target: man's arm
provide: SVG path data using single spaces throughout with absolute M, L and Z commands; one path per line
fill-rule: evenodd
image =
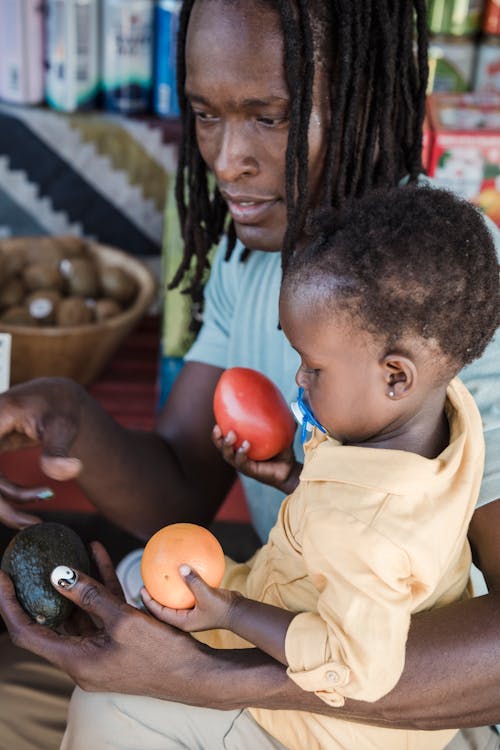
M 484 575 L 489 592 L 500 592 L 500 498 L 477 509 L 472 518 L 469 528 L 469 540 L 471 545 L 474 562 Z
M 56 480 L 76 476 L 83 490 L 100 511 L 123 528 L 140 538 L 146 539 L 161 526 L 176 521 L 207 522 L 212 519 L 235 478 L 234 469 L 226 464 L 212 442 L 211 433 L 214 423 L 212 406 L 213 392 L 222 370 L 205 364 L 188 362 L 180 373 L 157 423 L 156 432 L 149 433 L 126 429 L 114 421 L 86 391 L 75 383 L 64 379 L 41 379 L 17 386 L 0 396 L 0 437 L 14 432 L 26 435 L 42 445 L 41 466 L 45 473 Z M 4 521 L 0 507 L 0 522 Z
M 0 611 L 15 643 L 46 658 L 66 671 L 84 690 L 115 691 L 144 695 L 221 709 L 232 709 L 250 706 L 274 709 L 306 710 L 388 727 L 428 729 L 474 726 L 498 723 L 500 719 L 500 597 L 496 591 L 488 595 L 413 616 L 409 637 L 405 669 L 399 683 L 388 695 L 374 703 L 347 701 L 343 708 L 331 709 L 315 695 L 303 691 L 287 677 L 285 667 L 257 649 L 219 651 L 208 648 L 182 632 L 169 627 L 127 605 L 102 585 L 83 575 L 73 589 L 60 591 L 103 622 L 103 629 L 94 635 L 79 637 L 59 635 L 33 622 L 19 607 L 10 580 L 0 573 Z M 487 581 L 499 581 L 497 563 L 500 547 L 493 529 L 500 529 L 500 505 L 498 501 L 477 511 L 471 530 L 473 543 L 488 566 Z

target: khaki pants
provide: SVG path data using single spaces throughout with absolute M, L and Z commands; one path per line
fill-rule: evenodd
M 22 649 L 15 648 L 3 633 L 0 637 L 0 750 L 58 750 L 66 723 L 68 704 L 74 685 L 69 677 L 43 660 Z
M 113 750 L 286 750 L 283 745 L 263 730 L 246 710 L 223 711 L 191 706 L 138 696 L 130 696 L 113 693 L 87 693 L 76 688 L 70 705 L 68 726 L 60 750 L 88 750 L 92 748 Z
M 210 750 L 281 750 L 282 746 L 260 728 L 246 711 L 233 711 L 225 712 L 186 706 L 141 697 L 85 693 L 77 689 L 71 705 L 69 728 L 61 750 L 168 750 L 172 748 Z M 23 650 L 14 648 L 6 635 L 0 635 L 0 750 L 58 750 L 65 730 L 69 700 L 74 685 L 68 677 L 44 661 Z M 462 731 L 448 746 L 447 750 L 500 750 L 499 736 L 487 727 Z M 165 718 L 168 711 L 168 740 L 161 732 L 159 717 Z

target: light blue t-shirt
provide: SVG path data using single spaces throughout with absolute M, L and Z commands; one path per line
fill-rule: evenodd
M 238 242 L 229 261 L 224 261 L 227 241 L 223 240 L 216 254 L 205 294 L 204 322 L 197 339 L 185 357 L 186 361 L 198 361 L 224 369 L 236 366 L 253 368 L 267 375 L 279 388 L 288 402 L 296 400 L 295 373 L 301 361 L 278 326 L 278 304 L 281 275 L 281 257 L 279 252 L 252 251 L 243 263 L 240 259 L 243 246 Z M 500 498 L 500 337 L 498 333 L 481 358 L 462 370 L 460 376 L 476 400 L 483 419 L 486 445 L 486 466 L 478 506 Z M 242 480 L 254 526 L 262 541 L 266 541 L 270 530 L 275 522 L 284 495 L 275 489 L 242 475 Z M 496 243 L 497 254 L 500 258 L 500 231 L 490 222 L 490 227 Z M 303 461 L 303 453 L 297 431 L 295 449 L 297 460 Z

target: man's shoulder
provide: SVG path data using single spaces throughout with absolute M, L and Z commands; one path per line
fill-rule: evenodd
M 238 240 L 230 253 L 228 254 L 227 239 L 225 236 L 220 242 L 217 248 L 213 261 L 211 275 L 216 271 L 223 274 L 229 275 L 233 275 L 239 278 L 244 278 L 257 272 L 261 273 L 280 272 L 281 266 L 281 256 L 279 252 L 267 252 L 259 250 L 251 250 L 247 248 Z
M 277 303 L 281 278 L 281 254 L 277 252 L 267 252 L 256 250 L 248 250 L 238 241 L 229 255 L 227 251 L 227 242 L 224 237 L 217 249 L 213 260 L 205 295 L 206 300 L 218 300 L 220 304 L 224 300 L 225 307 L 229 304 L 233 307 L 237 306 L 241 314 L 246 307 L 255 307 L 257 299 L 259 305 L 272 305 L 273 311 Z

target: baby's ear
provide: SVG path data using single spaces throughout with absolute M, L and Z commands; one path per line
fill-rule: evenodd
M 400 353 L 393 352 L 386 355 L 382 361 L 382 365 L 384 377 L 384 385 L 386 396 L 392 400 L 396 400 L 407 397 L 416 387 L 417 379 L 417 369 L 415 364 L 411 358 Z

